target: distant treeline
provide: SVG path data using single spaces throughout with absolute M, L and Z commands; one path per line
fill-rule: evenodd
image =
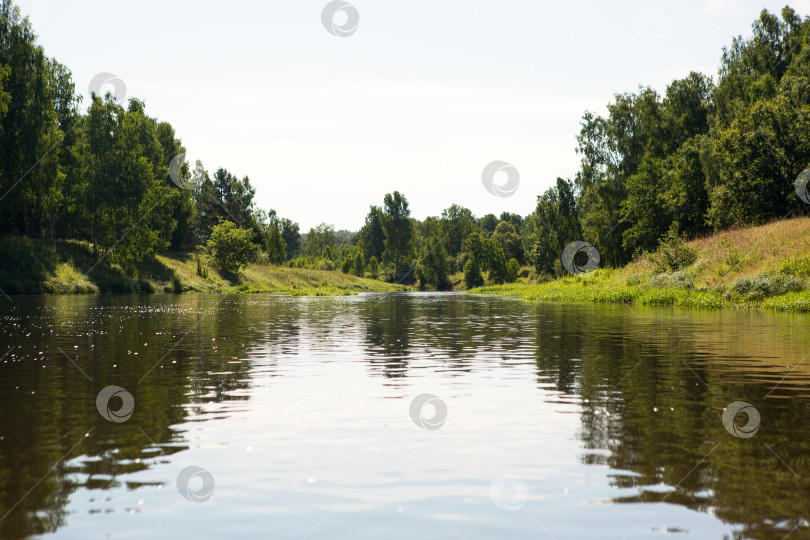
M 198 160 L 193 169 L 184 161 L 170 174 L 170 163 L 186 152 L 171 125 L 146 115 L 144 102 L 132 98 L 123 106 L 113 94 L 95 95 L 84 114 L 68 68 L 46 56 L 29 24 L 11 0 L 0 0 L 0 232 L 49 239 L 78 239 L 92 243 L 96 255 L 135 273 L 143 261 L 161 251 L 192 251 L 208 242 L 217 224 L 227 221 L 251 232 L 252 241 L 270 262 L 302 267 L 332 269 L 389 280 L 449 287 L 449 275 L 463 271 L 468 284 L 514 280 L 520 265 L 533 265 L 538 273 L 560 274 L 560 253 L 570 241 L 585 240 L 598 248 L 604 265 L 620 266 L 638 254 L 655 250 L 663 238 L 698 235 L 732 226 L 753 224 L 809 211 L 794 191 L 793 181 L 810 163 L 810 19 L 801 20 L 791 8 L 783 8 L 781 19 L 763 10 L 749 39 L 737 38 L 723 51 L 718 81 L 695 72 L 669 85 L 663 96 L 645 86 L 636 93 L 615 95 L 605 118 L 586 111 L 577 145 L 582 164 L 573 181 L 557 178 L 556 185 L 538 197 L 536 210 L 527 217 L 508 213 L 478 217 L 462 206 L 451 205 L 439 216 L 419 221 L 411 218 L 407 198 L 397 191 L 385 196 L 382 206 L 371 206 L 361 230 L 354 234 L 323 224 L 302 235 L 296 222 L 255 207 L 252 183 L 222 168 L 210 175 Z

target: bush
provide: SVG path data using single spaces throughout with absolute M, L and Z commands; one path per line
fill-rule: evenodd
M 206 246 L 206 251 L 212 259 L 216 267 L 228 277 L 236 277 L 240 270 L 256 259 L 257 255 L 257 247 L 252 243 L 253 233 L 252 229 L 245 229 L 239 228 L 230 221 L 223 221 L 214 227 Z
M 334 263 L 331 259 L 327 258 L 320 258 L 317 263 L 316 268 L 320 270 L 326 270 L 330 271 L 335 269 Z M 326 247 L 329 248 L 329 246 Z
M 676 272 L 693 264 L 698 259 L 698 253 L 696 249 L 687 245 L 684 239 L 673 231 L 670 231 L 655 253 L 650 255 L 649 259 L 653 267 L 653 273 L 658 274 L 669 272 Z
M 764 297 L 777 296 L 791 292 L 798 292 L 804 289 L 804 280 L 793 276 L 781 274 L 765 273 L 755 276 L 739 278 L 733 282 L 731 287 L 732 291 L 752 297 Z
M 341 266 L 341 270 L 344 274 L 348 274 L 351 272 L 353 265 L 353 259 L 347 257 L 343 262 Z
M 803 257 L 798 259 L 792 258 L 788 259 L 783 262 L 779 270 L 780 273 L 786 275 L 800 277 L 810 277 L 810 257 Z
M 647 281 L 647 286 L 654 288 L 672 288 L 690 290 L 694 289 L 695 285 L 695 277 L 688 271 L 682 271 L 671 273 L 664 273 L 653 276 Z M 640 280 L 632 284 L 628 278 L 628 285 L 639 284 Z

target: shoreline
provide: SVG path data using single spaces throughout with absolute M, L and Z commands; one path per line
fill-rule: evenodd
M 75 241 L 45 241 L 18 237 L 0 237 L 0 296 L 37 295 L 149 294 L 162 293 L 177 294 L 200 293 L 222 294 L 233 293 L 263 293 L 287 296 L 347 296 L 365 292 L 398 292 L 412 290 L 410 286 L 396 285 L 370 278 L 344 274 L 338 270 L 321 270 L 291 267 L 260 262 L 251 264 L 240 272 L 238 283 L 228 280 L 203 259 L 202 272 L 198 271 L 197 253 L 161 253 L 138 268 L 137 275 L 129 275 L 121 268 L 106 262 L 96 265 L 88 244 Z
M 659 288 L 642 285 L 629 285 L 612 282 L 588 282 L 588 278 L 570 277 L 539 284 L 520 283 L 503 285 L 491 285 L 469 290 L 468 294 L 490 295 L 517 298 L 527 302 L 599 304 L 621 304 L 684 308 L 691 309 L 738 309 L 805 313 L 810 311 L 810 291 L 799 291 L 764 297 L 747 297 L 735 292 L 725 295 L 715 290 L 693 290 L 673 288 Z

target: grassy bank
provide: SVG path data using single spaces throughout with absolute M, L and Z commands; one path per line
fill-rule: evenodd
M 109 293 L 201 292 L 221 293 L 240 292 L 258 292 L 302 296 L 322 296 L 349 295 L 361 292 L 384 292 L 406 290 L 404 286 L 397 286 L 375 280 L 346 275 L 341 272 L 292 268 L 259 263 L 251 265 L 242 271 L 238 283 L 227 280 L 203 260 L 204 276 L 199 275 L 196 255 L 184 253 L 163 254 L 143 264 L 138 270 L 137 276 L 126 275 L 120 268 L 105 261 L 95 266 L 91 248 L 87 243 L 68 241 L 46 241 L 14 236 L 0 236 L 0 288 L 7 294 L 84 294 Z
M 692 264 L 675 272 L 661 272 L 656 269 L 651 256 L 641 257 L 623 269 L 600 269 L 585 277 L 568 276 L 542 283 L 524 279 L 514 284 L 477 288 L 469 292 L 519 297 L 530 301 L 565 302 L 627 303 L 684 307 L 766 309 L 793 311 L 810 311 L 810 218 L 797 218 L 770 223 L 762 226 L 727 231 L 693 241 L 686 245 L 698 255 Z

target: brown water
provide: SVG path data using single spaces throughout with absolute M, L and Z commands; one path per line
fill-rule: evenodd
M 61 538 L 458 538 L 810 538 L 810 359 L 808 316 L 736 311 L 697 311 L 619 306 L 528 304 L 504 298 L 430 294 L 393 294 L 338 298 L 288 298 L 258 295 L 212 295 L 19 298 L 0 304 L 0 472 L 0 538 L 56 535 Z M 750 405 L 736 415 L 723 410 L 737 400 Z

